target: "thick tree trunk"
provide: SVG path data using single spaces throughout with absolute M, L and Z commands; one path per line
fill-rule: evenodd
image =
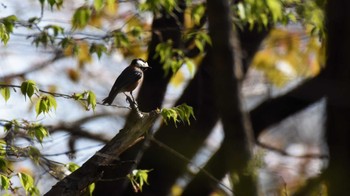
M 349 56 L 350 40 L 350 24 L 349 20 L 350 16 L 350 1 L 344 0 L 334 0 L 328 1 L 327 10 L 327 29 L 328 33 L 327 48 L 327 65 L 326 69 L 327 73 L 326 78 L 329 82 L 328 86 L 327 107 L 326 106 L 327 118 L 326 126 L 327 132 L 327 139 L 330 155 L 329 166 L 326 172 L 326 181 L 328 185 L 328 195 L 348 195 L 349 191 L 350 159 L 350 73 L 350 60 Z
M 213 57 L 212 60 L 213 65 L 211 69 L 213 76 L 216 103 L 223 126 L 225 135 L 223 143 L 220 149 L 221 153 L 215 154 L 221 157 L 221 166 L 217 162 L 215 166 L 226 168 L 228 172 L 233 173 L 239 177 L 239 183 L 235 184 L 234 190 L 237 195 L 256 195 L 255 183 L 251 175 L 244 174 L 246 168 L 251 157 L 250 143 L 252 134 L 249 124 L 249 120 L 242 110 L 242 105 L 240 93 L 240 81 L 239 65 L 242 61 L 241 56 L 238 55 L 235 40 L 234 29 L 231 17 L 229 2 L 226 0 L 208 0 L 207 3 L 209 26 L 209 32 L 213 43 L 212 50 Z M 184 195 L 206 195 L 210 193 L 202 191 L 209 189 L 208 188 L 196 189 L 198 190 L 184 193 Z

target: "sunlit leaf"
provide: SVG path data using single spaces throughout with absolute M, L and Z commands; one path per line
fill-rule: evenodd
M 131 173 L 127 175 L 133 187 L 135 192 L 142 192 L 143 187 L 144 183 L 149 184 L 148 181 L 148 173 L 153 170 L 142 170 L 134 169 Z
M 2 42 L 6 45 L 10 37 L 9 33 L 8 33 L 4 24 L 0 23 L 0 38 Z
M 104 5 L 104 3 L 106 1 L 102 0 L 94 0 L 94 3 L 93 3 L 95 10 L 99 12 L 103 7 Z
M 10 89 L 6 87 L 4 88 L 0 88 L 1 95 L 2 95 L 5 100 L 6 103 L 10 97 L 11 93 L 10 94 Z
M 96 104 L 96 96 L 92 91 L 88 91 L 87 94 L 88 94 L 87 98 L 88 106 L 92 105 L 91 106 L 94 111 L 95 110 Z
M 93 43 L 90 47 L 89 52 L 92 53 L 96 53 L 99 59 L 101 58 L 102 54 L 107 52 L 107 49 L 105 45 L 103 44 L 99 44 Z
M 1 190 L 8 190 L 10 185 L 10 179 L 6 176 L 2 174 L 0 174 L 0 182 Z
M 109 15 L 112 15 L 116 13 L 117 12 L 118 4 L 117 2 L 119 1 L 111 0 L 106 0 L 106 10 Z
M 49 113 L 51 109 L 56 109 L 57 107 L 57 103 L 54 97 L 50 95 L 45 95 L 40 97 L 35 106 L 35 109 L 38 117 L 41 113 L 46 114 L 44 113 Z
M 92 196 L 95 189 L 95 183 L 93 183 L 89 185 L 88 188 L 90 196 Z
M 27 95 L 29 99 L 31 98 L 33 94 L 37 91 L 36 83 L 32 80 L 28 80 L 24 82 L 21 85 L 21 90 L 22 94 L 26 97 Z
M 161 110 L 161 114 L 165 123 L 167 124 L 170 120 L 171 121 L 173 122 L 176 127 L 177 125 L 177 123 L 179 122 L 188 123 L 186 124 L 190 125 L 190 118 L 193 117 L 194 119 L 194 112 L 192 107 L 187 105 L 188 104 L 181 104 L 181 105 L 171 108 L 164 108 Z
M 81 167 L 75 163 L 71 162 L 70 161 L 67 165 L 66 163 L 66 166 L 70 172 L 73 172 L 79 168 Z
M 91 15 L 91 11 L 89 7 L 85 6 L 81 6 L 83 7 L 78 8 L 73 15 L 72 22 L 73 29 L 81 29 L 85 27 L 88 23 L 90 19 Z
M 26 193 L 30 192 L 30 191 L 34 186 L 34 182 L 33 178 L 30 175 L 20 172 L 17 174 L 20 180 L 20 182 Z
M 206 9 L 204 5 L 205 4 L 197 4 L 199 5 L 195 5 L 192 10 L 191 16 L 195 24 L 199 25 L 202 18 L 205 13 L 205 9 Z
M 37 165 L 39 162 L 39 160 L 41 156 L 41 154 L 39 150 L 40 149 L 38 149 L 34 147 L 30 146 L 29 149 L 28 154 L 30 159 L 33 160 Z
M 1 148 L 0 153 L 1 151 L 0 162 L 0 169 L 4 171 L 8 169 L 9 162 L 8 161 L 4 156 L 5 154 L 5 145 L 2 145 Z

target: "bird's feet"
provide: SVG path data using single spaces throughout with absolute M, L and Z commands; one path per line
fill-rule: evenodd
M 129 103 L 131 108 L 138 108 L 138 105 L 136 101 L 132 95 L 131 96 L 131 97 L 124 93 L 126 97 L 126 101 Z

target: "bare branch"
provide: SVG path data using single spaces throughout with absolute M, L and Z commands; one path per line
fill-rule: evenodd
M 62 59 L 64 56 L 62 52 L 62 51 L 57 50 L 55 53 L 55 55 L 50 59 L 39 63 L 33 66 L 27 70 L 25 70 L 21 72 L 0 77 L 0 81 L 5 81 L 14 78 L 18 77 L 22 77 L 29 73 L 37 71 L 42 69 L 49 65 L 57 60 Z
M 321 159 L 329 159 L 329 155 L 325 154 L 311 154 L 297 155 L 293 155 L 281 149 L 271 146 L 267 144 L 262 143 L 257 141 L 256 145 L 257 144 L 260 147 L 277 153 L 282 154 L 280 155 L 296 158 L 303 158 L 308 159 L 306 158 Z

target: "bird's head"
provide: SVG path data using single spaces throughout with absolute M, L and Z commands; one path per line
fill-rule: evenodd
M 142 69 L 144 69 L 151 68 L 146 61 L 142 60 L 144 59 L 137 58 L 137 59 L 132 60 L 131 65 L 134 66 L 138 67 Z

